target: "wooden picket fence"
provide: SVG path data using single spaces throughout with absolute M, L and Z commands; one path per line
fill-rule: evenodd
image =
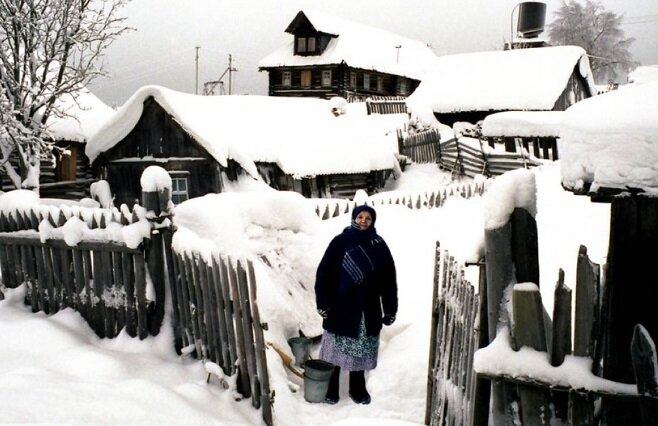
M 539 267 L 536 223 L 533 216 L 523 208 L 515 208 L 505 225 L 485 231 L 485 258 L 476 264 L 481 267 L 477 295 L 472 286 L 464 280 L 461 267 L 437 246 L 434 289 L 425 423 L 431 425 L 447 425 L 464 424 L 480 426 L 506 424 L 540 425 L 549 424 L 582 425 L 597 424 L 597 406 L 604 407 L 603 414 L 617 415 L 634 406 L 641 415 L 641 425 L 653 425 L 658 414 L 658 366 L 655 346 L 648 332 L 639 324 L 635 325 L 630 351 L 637 386 L 619 383 L 611 390 L 612 380 L 582 382 L 576 387 L 570 384 L 579 381 L 569 379 L 588 374 L 605 377 L 603 359 L 610 330 L 606 328 L 612 295 L 607 287 L 601 283 L 601 267 L 589 259 L 586 247 L 581 246 L 577 261 L 576 286 L 576 305 L 572 311 L 572 291 L 564 284 L 564 274 L 561 270 L 554 294 L 554 308 L 550 327 L 546 327 L 546 318 L 539 290 Z M 585 371 L 577 372 L 572 364 L 560 374 L 568 376 L 562 383 L 553 382 L 531 372 L 520 374 L 517 365 L 506 366 L 504 360 L 491 370 L 488 363 L 473 364 L 476 350 L 488 346 L 500 333 L 509 333 L 510 350 L 517 351 L 524 347 L 545 353 L 545 358 L 552 367 L 560 368 L 568 354 L 583 358 Z M 552 335 L 546 335 L 546 329 L 552 330 Z
M 464 277 L 462 266 L 446 251 L 441 253 L 440 246 L 437 241 L 435 257 L 434 284 L 432 303 L 432 315 L 428 369 L 427 395 L 425 424 L 438 425 L 472 425 L 475 390 L 475 374 L 472 367 L 474 351 L 478 349 L 479 335 L 479 320 L 480 300 L 473 287 Z
M 174 332 L 178 352 L 193 348 L 197 357 L 214 363 L 220 367 L 225 375 L 230 376 L 237 373 L 238 391 L 245 397 L 251 397 L 253 407 L 262 409 L 263 420 L 268 425 L 272 424 L 272 408 L 273 398 L 270 392 L 263 330 L 267 330 L 267 325 L 261 322 L 257 299 L 256 283 L 253 265 L 250 260 L 235 260 L 215 254 L 209 260 L 197 253 L 178 253 L 174 251 L 173 269 L 175 277 L 171 290 L 174 309 Z
M 115 209 L 61 208 L 49 206 L 27 211 L 0 211 L 0 268 L 3 286 L 14 288 L 25 282 L 27 291 L 26 300 L 34 312 L 43 311 L 49 315 L 67 307 L 79 311 L 99 337 L 114 337 L 125 327 L 130 336 L 143 338 L 158 333 L 161 310 L 154 307 L 163 305 L 164 300 L 147 298 L 146 244 L 142 241 L 137 248 L 128 247 L 125 242 L 93 240 L 81 241 L 70 247 L 62 235 L 56 236 L 54 230 L 62 227 L 69 218 L 76 217 L 91 230 L 102 231 L 112 224 L 122 226 L 135 225 L 150 227 L 144 216 L 145 211 L 138 207 L 132 211 Z M 52 232 L 43 233 L 44 228 L 52 228 Z M 149 293 L 163 295 L 162 290 Z
M 406 98 L 402 96 L 372 96 L 365 99 L 367 114 L 407 114 Z
M 486 190 L 491 181 L 489 180 L 476 180 L 476 181 L 465 183 L 456 183 L 430 191 L 390 191 L 377 193 L 368 197 L 365 204 L 375 207 L 381 205 L 402 205 L 412 209 L 420 209 L 441 207 L 449 198 L 457 196 L 464 198 L 470 198 L 476 195 L 482 195 Z M 316 214 L 324 220 L 336 217 L 342 214 L 349 213 L 356 205 L 355 200 L 339 199 L 325 199 L 310 199 L 309 202 L 313 203 Z
M 438 130 L 433 129 L 404 137 L 402 132 L 398 132 L 399 148 L 400 153 L 406 156 L 416 163 L 437 163 L 442 168 L 451 172 L 456 175 L 465 175 L 469 176 L 482 175 L 489 177 L 500 175 L 508 171 L 520 168 L 528 168 L 538 166 L 542 164 L 540 160 L 527 154 L 523 151 L 519 153 L 513 152 L 499 152 L 482 143 L 481 139 L 463 137 L 450 139 L 442 141 Z
M 172 248 L 173 231 L 171 222 L 169 189 L 158 192 L 142 192 L 143 208 L 138 205 L 131 211 L 125 206 L 109 209 L 74 207 L 35 206 L 28 209 L 0 211 L 0 300 L 3 296 L 2 288 L 14 288 L 26 284 L 26 302 L 33 310 L 53 314 L 64 308 L 76 309 L 99 337 L 114 338 L 125 328 L 129 335 L 142 339 L 158 334 L 164 318 L 165 287 L 169 285 L 173 305 L 175 349 L 204 361 L 208 372 L 217 374 L 220 368 L 227 377 L 236 374 L 237 391 L 245 397 L 251 397 L 253 407 L 261 409 L 264 423 L 271 426 L 273 397 L 270 393 L 263 332 L 268 326 L 261 322 L 256 295 L 256 281 L 251 261 L 235 260 L 217 255 L 208 261 L 197 253 L 177 253 Z M 89 234 L 76 241 L 67 240 L 66 222 L 75 217 L 86 225 Z M 122 231 L 128 231 L 130 242 L 121 240 Z M 135 242 L 135 235 L 142 236 L 142 240 Z

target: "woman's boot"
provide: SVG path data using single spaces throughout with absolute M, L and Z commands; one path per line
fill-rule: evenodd
M 341 368 L 336 365 L 332 374 L 329 381 L 329 385 L 327 393 L 325 399 L 325 403 L 330 404 L 336 404 L 339 400 L 339 380 Z
M 360 404 L 368 404 L 371 402 L 371 398 L 369 394 L 366 389 L 364 371 L 362 370 L 360 371 L 351 371 L 349 377 L 349 394 L 351 398 L 355 403 Z

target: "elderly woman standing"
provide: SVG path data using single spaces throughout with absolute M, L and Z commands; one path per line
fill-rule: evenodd
M 317 310 L 322 317 L 324 330 L 320 352 L 320 358 L 337 366 L 331 377 L 325 403 L 336 404 L 339 399 L 339 379 L 341 369 L 349 371 L 349 395 L 354 402 L 367 405 L 372 400 L 365 386 L 365 371 L 376 368 L 380 332 L 383 325 L 391 325 L 395 320 L 398 306 L 395 264 L 388 246 L 375 230 L 376 213 L 374 209 L 364 204 L 353 209 L 351 226 L 346 228 L 331 241 L 317 269 L 315 289 Z

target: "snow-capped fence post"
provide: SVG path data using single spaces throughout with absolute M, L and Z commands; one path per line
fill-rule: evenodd
M 512 283 L 529 282 L 539 285 L 538 249 L 537 240 L 537 225 L 532 212 L 536 212 L 536 188 L 533 173 L 526 170 L 517 170 L 498 179 L 490 189 L 485 203 L 492 204 L 490 208 L 491 215 L 485 221 L 485 247 L 488 317 L 488 332 L 490 344 L 496 337 L 498 332 L 508 332 L 501 324 L 509 323 L 508 313 L 503 310 L 506 290 Z M 492 379 L 492 408 L 491 412 L 493 424 L 506 424 L 511 420 L 514 395 L 513 385 L 497 379 Z
M 512 330 L 513 340 L 517 350 L 524 346 L 543 352 L 547 350 L 546 336 L 544 326 L 543 309 L 538 284 L 527 282 L 514 285 L 512 297 L 513 313 Z M 551 396 L 549 390 L 526 385 L 518 385 L 518 391 L 521 403 L 520 410 L 521 423 L 528 426 L 550 424 L 553 417 Z
M 147 212 L 146 217 L 151 224 L 151 236 L 146 248 L 146 255 L 148 270 L 154 288 L 155 298 L 152 311 L 148 316 L 148 332 L 153 335 L 157 335 L 164 319 L 165 297 L 165 273 L 166 269 L 165 258 L 165 251 L 170 250 L 170 246 L 165 248 L 162 230 L 171 227 L 171 218 L 173 214 L 173 205 L 171 198 L 172 181 L 168 173 L 163 168 L 156 166 L 149 166 L 143 172 L 140 181 L 142 189 L 142 203 Z M 143 333 L 139 333 L 141 338 Z

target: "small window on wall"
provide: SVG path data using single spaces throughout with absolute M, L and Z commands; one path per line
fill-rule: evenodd
M 310 53 L 314 53 L 316 50 L 316 38 L 314 37 L 309 37 L 308 39 L 307 37 L 307 42 L 306 51 Z
M 282 73 L 282 85 L 288 87 L 292 86 L 291 85 L 291 73 L 290 71 L 286 71 Z
M 322 86 L 327 87 L 327 86 L 331 86 L 331 82 L 332 74 L 331 70 L 323 70 L 322 73 Z
M 408 84 L 406 79 L 404 78 L 403 77 L 400 81 L 400 86 L 399 91 L 401 95 L 406 95 L 408 91 Z
M 370 74 L 368 73 L 364 73 L 363 76 L 363 88 L 367 90 L 371 89 L 370 88 Z
M 305 53 L 307 50 L 307 46 L 306 41 L 308 40 L 304 37 L 298 37 L 297 40 L 297 52 L 300 53 Z
M 382 92 L 383 90 L 383 78 L 380 76 L 378 76 L 377 79 L 377 90 L 378 92 Z
M 188 182 L 188 176 L 184 174 L 177 174 L 171 174 L 172 186 L 171 199 L 174 204 L 177 205 L 184 201 L 189 199 Z
M 355 89 L 357 88 L 357 73 L 352 71 L 351 73 L 350 71 L 350 88 Z

